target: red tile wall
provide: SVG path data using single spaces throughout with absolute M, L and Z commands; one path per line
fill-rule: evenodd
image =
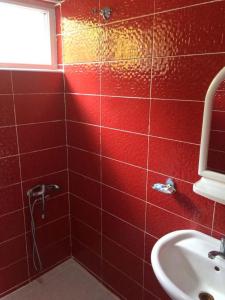
M 30 222 L 30 216 L 26 191 L 34 185 L 42 183 L 56 183 L 61 187 L 60 192 L 48 199 L 46 205 L 46 220 L 41 219 L 41 208 L 39 204 L 35 209 L 35 217 L 37 228 L 37 238 L 43 265 L 45 271 L 70 256 L 69 204 L 68 199 L 67 159 L 65 123 L 63 72 L 6 71 L 0 70 L 0 76 L 1 81 L 0 86 L 0 297 L 18 287 L 28 282 L 39 275 L 33 268 L 32 261 L 32 246 Z
M 171 231 L 178 229 L 195 229 L 218 236 L 225 233 L 225 212 L 222 206 L 193 193 L 192 186 L 198 178 L 198 161 L 204 99 L 206 91 L 212 79 L 225 63 L 224 19 L 225 15 L 225 1 L 187 0 L 141 0 L 137 1 L 123 0 L 92 0 L 84 1 L 66 0 L 58 10 L 58 39 L 62 41 L 62 53 L 65 78 L 67 133 L 69 156 L 69 182 L 72 228 L 72 251 L 74 258 L 78 261 L 123 299 L 133 300 L 168 299 L 160 287 L 153 273 L 150 262 L 151 249 L 158 238 Z M 165 181 L 169 177 L 173 177 L 177 187 L 177 193 L 170 196 L 161 194 L 151 189 L 152 184 Z M 112 16 L 109 22 L 105 21 L 92 9 L 107 6 L 112 7 Z

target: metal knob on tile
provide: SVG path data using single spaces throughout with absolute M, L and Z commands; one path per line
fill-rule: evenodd
M 176 191 L 175 184 L 173 180 L 174 179 L 169 178 L 169 180 L 168 178 L 165 184 L 160 183 L 156 183 L 151 187 L 155 190 L 165 194 L 174 194 Z

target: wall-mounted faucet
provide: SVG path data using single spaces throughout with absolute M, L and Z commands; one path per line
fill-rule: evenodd
M 155 190 L 165 194 L 174 194 L 176 191 L 175 185 L 174 181 L 171 178 L 167 179 L 167 180 L 165 184 L 160 183 L 156 183 L 151 187 Z
M 95 14 L 99 13 L 101 17 L 102 15 L 103 19 L 107 21 L 108 20 L 109 20 L 112 14 L 112 9 L 109 7 L 103 7 L 105 8 L 98 9 L 96 8 L 92 9 L 92 12 Z
M 221 238 L 220 251 L 214 251 L 216 250 L 211 251 L 208 253 L 208 257 L 211 259 L 215 259 L 218 256 L 224 259 L 225 259 L 225 237 L 223 237 Z

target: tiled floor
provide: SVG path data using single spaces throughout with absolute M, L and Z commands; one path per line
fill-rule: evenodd
M 69 260 L 60 265 L 55 268 L 29 284 L 6 296 L 1 300 L 70 300 L 120 300 L 108 290 L 98 281 L 83 268 L 73 260 L 69 258 Z

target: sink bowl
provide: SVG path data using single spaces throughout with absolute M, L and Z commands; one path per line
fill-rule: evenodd
M 220 247 L 220 241 L 200 232 L 193 230 L 180 230 L 168 234 L 159 239 L 153 248 L 151 256 L 151 261 L 155 275 L 161 285 L 172 300 L 225 300 L 225 260 L 219 257 L 212 259 L 208 258 L 208 252 L 215 250 L 219 251 Z

